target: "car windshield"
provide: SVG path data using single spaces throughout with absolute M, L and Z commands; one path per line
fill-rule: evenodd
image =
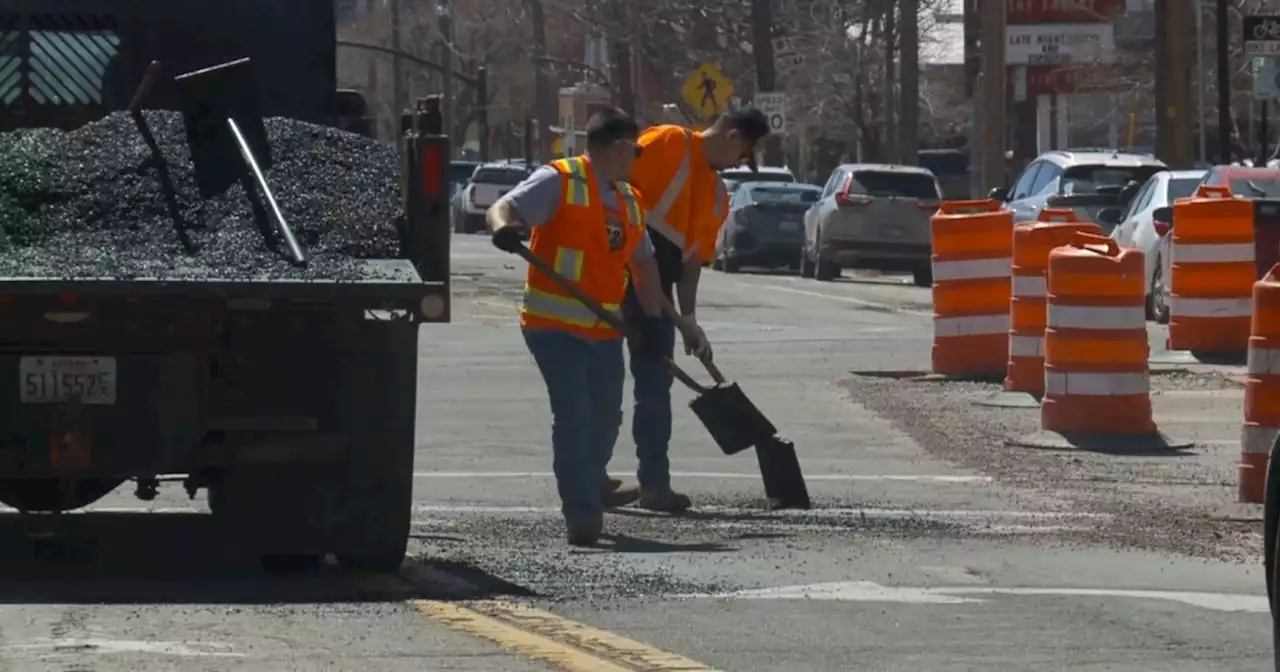
M 1078 165 L 1067 168 L 1064 172 L 1059 189 L 1059 193 L 1066 196 L 1096 193 L 1101 189 L 1109 188 L 1118 191 L 1131 181 L 1144 182 L 1156 173 L 1166 169 L 1161 166 L 1122 166 L 1098 164 L 1096 165 Z
M 817 201 L 819 194 L 818 189 L 802 189 L 780 186 L 776 187 L 752 187 L 748 195 L 752 203 L 781 204 L 809 204 Z
M 1189 197 L 1194 193 L 1197 187 L 1201 182 L 1201 178 L 1171 178 L 1168 184 L 1167 191 L 1167 201 L 1171 203 L 1178 198 Z
M 522 169 L 498 168 L 480 168 L 471 179 L 472 182 L 498 185 L 513 186 L 518 184 L 530 174 Z
M 1280 198 L 1280 175 L 1271 177 L 1235 178 L 1229 180 L 1232 194 L 1246 198 Z
M 850 188 L 851 193 L 868 195 L 874 197 L 912 198 L 923 200 L 935 200 L 939 198 L 937 184 L 932 176 L 915 172 L 881 171 L 864 171 L 856 171 L 852 177 Z

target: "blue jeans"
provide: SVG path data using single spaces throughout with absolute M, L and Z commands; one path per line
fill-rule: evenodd
M 524 330 L 524 339 L 546 383 L 553 418 L 552 429 L 553 469 L 565 519 L 570 522 L 592 520 L 604 514 L 602 495 L 607 464 L 612 455 L 622 420 L 622 400 L 625 375 L 621 339 L 589 340 L 567 332 L 548 330 Z
M 629 342 L 630 369 L 634 382 L 634 403 L 632 433 L 639 465 L 637 477 L 642 490 L 662 491 L 670 488 L 670 470 L 668 452 L 672 429 L 671 390 L 673 380 L 666 368 L 664 360 L 674 356 L 675 340 L 675 326 L 668 316 L 664 315 L 659 355 L 646 354 Z M 634 291 L 629 288 L 623 307 L 624 317 L 630 324 L 637 324 L 644 315 Z M 664 285 L 664 290 L 670 299 L 671 285 Z

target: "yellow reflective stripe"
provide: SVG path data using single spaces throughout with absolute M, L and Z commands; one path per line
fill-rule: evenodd
M 583 267 L 583 255 L 582 251 L 572 248 L 558 247 L 556 253 L 554 267 L 557 272 L 575 282 L 580 281 Z
M 620 183 L 623 198 L 625 202 L 631 225 L 637 227 L 642 227 L 644 224 L 642 211 L 635 190 L 628 184 L 624 183 Z
M 570 205 L 586 207 L 590 205 L 588 180 L 584 157 L 580 156 L 566 162 L 569 173 L 568 178 L 569 182 L 568 199 L 567 203 Z
M 539 317 L 563 322 L 572 325 L 587 328 L 603 326 L 595 314 L 575 299 L 554 294 L 534 288 L 526 284 L 523 302 L 522 312 Z M 618 304 L 605 303 L 601 305 L 610 313 L 621 319 L 621 310 Z

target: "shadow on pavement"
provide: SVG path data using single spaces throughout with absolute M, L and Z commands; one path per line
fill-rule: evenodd
M 716 553 L 734 552 L 739 549 L 716 542 L 679 543 L 633 537 L 625 534 L 607 533 L 601 537 L 610 544 L 605 548 L 614 552 L 623 553 L 684 553 L 693 552 Z
M 265 572 L 258 555 L 245 550 L 243 542 L 206 513 L 103 513 L 87 512 L 56 517 L 0 514 L 0 604 L 270 604 L 392 602 L 413 599 L 464 599 L 472 595 L 459 596 L 444 573 L 409 580 L 390 574 L 347 573 L 330 563 L 307 563 L 288 572 Z M 448 571 L 467 570 L 476 577 L 475 585 L 485 585 L 484 572 L 463 566 Z M 502 594 L 519 594 L 515 585 Z M 506 583 L 490 577 L 489 582 Z

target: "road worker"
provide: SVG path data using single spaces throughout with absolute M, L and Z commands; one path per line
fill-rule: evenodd
M 634 120 L 619 111 L 605 111 L 594 116 L 588 124 L 586 154 L 558 160 L 537 170 L 489 208 L 486 215 L 495 247 L 512 253 L 519 250 L 525 228 L 531 229 L 530 246 L 532 253 L 572 281 L 589 296 L 621 317 L 621 305 L 628 287 L 628 271 L 636 289 L 638 312 L 633 324 L 643 338 L 634 347 L 641 352 L 661 346 L 661 292 L 654 248 L 646 231 L 639 193 L 625 182 L 638 153 L 639 128 Z M 621 427 L 625 371 L 621 335 L 532 265 L 528 270 L 521 314 L 522 335 L 544 380 L 552 412 L 553 467 L 570 545 L 589 546 L 597 542 L 603 528 L 606 469 Z
M 742 108 L 722 116 L 707 130 L 695 131 L 671 124 L 648 128 L 638 140 L 643 151 L 630 173 L 630 182 L 641 194 L 646 222 L 655 251 L 663 294 L 678 304 L 679 318 L 664 315 L 660 321 L 661 348 L 630 348 L 630 368 L 634 381 L 634 408 L 632 430 L 639 466 L 637 476 L 640 488 L 626 487 L 621 480 L 609 478 L 610 501 L 619 505 L 637 500 L 642 508 L 675 513 L 689 508 L 690 498 L 671 489 L 668 452 L 672 423 L 670 391 L 672 380 L 663 361 L 673 356 L 676 329 L 680 330 L 687 353 L 709 362 L 713 350 L 696 319 L 697 288 L 703 264 L 712 261 L 717 234 L 727 214 L 728 197 L 718 171 L 745 164 L 754 171 L 757 141 L 769 134 L 768 118 L 756 108 Z M 624 315 L 638 323 L 651 321 L 634 291 L 624 303 Z

